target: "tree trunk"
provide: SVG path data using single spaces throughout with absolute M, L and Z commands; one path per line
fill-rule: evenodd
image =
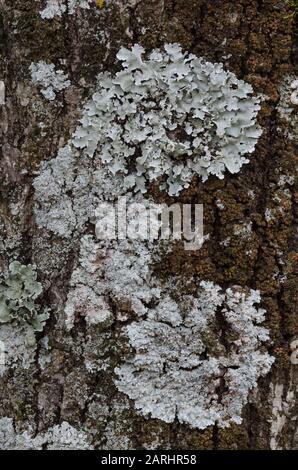
M 43 291 L 34 301 L 42 313 L 49 308 L 49 317 L 29 344 L 18 316 L 0 324 L 0 333 L 4 354 L 0 393 L 1 399 L 0 448 L 68 448 L 125 449 L 297 449 L 297 315 L 297 107 L 294 82 L 297 76 L 298 28 L 294 7 L 281 0 L 200 0 L 104 1 L 102 7 L 95 1 L 60 1 L 58 10 L 47 8 L 47 0 L 0 0 L 1 61 L 0 66 L 1 153 L 0 220 L 0 263 L 3 287 L 8 289 L 9 264 L 17 259 L 23 266 L 34 265 Z M 99 266 L 108 266 L 106 259 L 121 253 L 116 245 L 103 255 L 102 246 L 95 238 L 95 226 L 91 217 L 71 222 L 80 192 L 81 163 L 66 168 L 65 182 L 71 171 L 76 171 L 76 184 L 62 191 L 68 216 L 56 214 L 57 229 L 47 216 L 41 215 L 44 205 L 52 215 L 51 197 L 44 203 L 43 193 L 60 191 L 61 187 L 46 179 L 47 167 L 70 141 L 84 110 L 84 105 L 100 87 L 103 77 L 97 82 L 97 75 L 104 71 L 113 76 L 122 68 L 116 55 L 122 46 L 131 49 L 134 44 L 142 45 L 147 52 L 171 43 L 179 43 L 184 50 L 212 63 L 223 63 L 224 70 L 251 85 L 255 96 L 263 95 L 257 120 L 262 133 L 246 164 L 234 174 L 226 170 L 222 179 L 210 174 L 206 181 L 195 175 L 189 187 L 171 197 L 155 181 L 148 184 L 147 196 L 157 203 L 203 203 L 205 242 L 199 250 L 185 250 L 182 243 L 174 242 L 158 252 L 147 244 L 142 253 L 152 255 L 149 268 L 145 256 L 136 272 L 137 277 L 150 270 L 150 289 L 161 288 L 164 296 L 168 294 L 182 307 L 202 281 L 220 287 L 222 294 L 260 290 L 260 307 L 266 310 L 264 326 L 271 336 L 260 346 L 263 356 L 275 362 L 252 385 L 239 411 L 228 411 L 240 417 L 237 423 L 225 416 L 225 403 L 238 405 L 236 392 L 219 373 L 217 387 L 209 387 L 222 414 L 206 425 L 192 418 L 195 409 L 186 410 L 183 419 L 177 400 L 175 416 L 163 412 L 181 385 L 173 387 L 170 399 L 165 390 L 152 405 L 151 413 L 141 401 L 143 393 L 151 399 L 156 381 L 151 391 L 131 389 L 117 371 L 127 365 L 135 367 L 135 355 L 144 353 L 136 345 L 149 323 L 133 309 L 134 293 L 123 295 L 122 279 L 111 280 L 113 266 L 102 268 L 100 280 L 95 277 Z M 213 342 L 199 358 L 204 362 L 212 349 L 216 358 L 222 354 L 229 356 L 234 343 L 226 315 L 214 310 Z M 130 274 L 139 261 L 140 251 L 123 251 L 119 266 L 131 262 Z M 6 344 L 7 330 L 15 327 L 23 346 Z M 113 285 L 103 301 L 96 290 L 103 277 Z M 175 348 L 179 327 L 164 321 L 163 326 L 174 334 L 170 348 Z M 151 289 L 149 299 L 141 303 L 147 312 L 156 311 Z M 53 65 L 47 83 L 45 70 L 38 76 L 41 61 Z M 198 394 L 206 395 L 210 413 L 215 405 L 199 381 Z M 138 337 L 129 343 L 128 325 L 134 325 Z M 143 388 L 143 368 L 132 374 Z M 92 187 L 83 200 L 91 206 Z M 106 315 L 100 322 L 91 316 Z M 133 292 L 135 280 L 127 279 Z M 246 384 L 251 378 L 244 374 L 242 379 Z M 195 389 L 197 381 L 189 381 L 190 387 Z M 4 293 L 0 289 L 0 309 Z M 114 294 L 120 281 L 120 293 Z M 163 363 L 165 375 L 168 363 Z

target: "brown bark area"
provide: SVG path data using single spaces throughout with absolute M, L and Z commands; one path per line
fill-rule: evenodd
M 160 448 L 207 449 L 269 449 L 272 436 L 271 422 L 277 419 L 273 409 L 274 392 L 278 384 L 283 385 L 279 414 L 286 418 L 276 437 L 278 448 L 293 449 L 298 447 L 297 422 L 297 403 L 292 399 L 288 402 L 287 395 L 297 387 L 297 366 L 290 364 L 290 343 L 298 337 L 297 319 L 297 183 L 289 187 L 290 198 L 282 198 L 278 184 L 280 176 L 297 173 L 297 145 L 277 129 L 285 125 L 278 117 L 276 109 L 279 98 L 279 86 L 284 74 L 297 73 L 298 25 L 289 17 L 285 2 L 277 0 L 160 0 L 130 2 L 133 7 L 119 1 L 100 15 L 95 15 L 96 5 L 91 11 L 79 10 L 76 15 L 44 20 L 38 14 L 45 2 L 32 0 L 2 1 L 0 13 L 1 47 L 0 77 L 6 84 L 6 104 L 0 107 L 2 150 L 0 156 L 0 223 L 2 242 L 0 246 L 0 267 L 4 269 L 13 258 L 37 264 L 39 278 L 47 288 L 42 302 L 57 311 L 47 324 L 45 333 L 50 337 L 53 361 L 44 372 L 37 365 L 27 371 L 16 370 L 1 380 L 0 399 L 0 415 L 12 417 L 25 426 L 30 423 L 37 432 L 64 420 L 78 427 L 84 425 L 94 430 L 94 444 L 100 448 L 141 448 L 152 444 L 157 436 Z M 34 195 L 32 182 L 41 161 L 55 156 L 58 148 L 65 144 L 75 127 L 84 99 L 90 96 L 96 76 L 101 70 L 115 70 L 115 55 L 120 47 L 140 43 L 147 49 L 161 46 L 166 42 L 179 42 L 184 49 L 212 61 L 223 62 L 229 70 L 253 85 L 255 90 L 269 96 L 262 107 L 260 122 L 264 130 L 256 151 L 238 175 L 226 175 L 224 180 L 210 178 L 205 184 L 195 179 L 190 188 L 179 199 L 182 203 L 199 202 L 204 204 L 204 232 L 210 234 L 209 240 L 196 254 L 183 251 L 179 247 L 154 267 L 157 275 L 164 279 L 181 274 L 185 280 L 193 275 L 227 286 L 233 284 L 260 289 L 273 343 L 269 351 L 277 358 L 270 374 L 259 382 L 259 387 L 245 407 L 243 424 L 224 429 L 213 428 L 197 431 L 179 423 L 169 424 L 139 416 L 132 405 L 126 407 L 127 399 L 115 389 L 112 376 L 101 371 L 96 377 L 88 375 L 80 357 L 80 348 L 86 339 L 84 324 L 79 324 L 71 339 L 63 334 L 59 314 L 67 295 L 68 283 L 78 251 L 78 242 L 73 240 L 71 250 L 64 250 L 66 242 L 36 227 L 33 211 Z M 42 105 L 43 99 L 30 81 L 29 67 L 31 62 L 43 60 L 59 65 L 59 59 L 66 59 L 66 69 L 72 84 L 63 95 L 63 106 Z M 121 348 L 113 348 L 117 331 L 104 332 L 97 342 L 103 354 L 115 355 L 115 365 L 119 359 Z M 234 225 L 252 222 L 252 235 L 249 241 L 231 235 Z M 272 206 L 276 193 L 280 196 L 280 215 L 270 222 L 264 219 L 265 209 Z M 15 216 L 10 203 L 22 203 L 22 210 Z M 157 201 L 166 199 L 152 186 L 151 193 Z M 102 42 L 99 31 L 108 31 L 108 42 Z M 220 211 L 215 203 L 219 198 L 226 210 Z M 219 244 L 228 237 L 232 237 L 227 247 Z M 41 118 L 44 124 L 42 131 L 38 124 Z

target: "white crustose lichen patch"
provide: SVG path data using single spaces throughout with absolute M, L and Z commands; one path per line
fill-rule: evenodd
M 41 17 L 44 19 L 51 19 L 57 16 L 61 17 L 66 12 L 71 15 L 75 13 L 76 9 L 80 8 L 83 9 L 90 9 L 90 5 L 94 3 L 94 0 L 47 0 L 45 7 L 40 13 Z
M 44 19 L 51 19 L 55 17 L 56 16 L 62 16 L 62 14 L 66 12 L 66 5 L 64 1 L 65 0 L 47 0 L 45 7 L 40 13 L 40 16 Z
M 265 350 L 269 337 L 268 330 L 261 325 L 265 317 L 265 311 L 256 307 L 260 300 L 259 292 L 238 287 L 223 290 L 212 282 L 199 282 L 196 295 L 182 295 L 173 282 L 164 283 L 154 277 L 151 266 L 154 256 L 152 247 L 144 242 L 98 242 L 88 235 L 83 238 L 79 264 L 72 277 L 70 290 L 65 310 L 67 328 L 72 329 L 79 318 L 83 316 L 88 326 L 102 324 L 106 328 L 115 321 L 128 323 L 133 318 L 128 325 L 121 328 L 127 336 L 134 356 L 115 369 L 117 376 L 116 384 L 119 390 L 135 401 L 135 406 L 144 415 L 171 422 L 177 417 L 179 421 L 200 429 L 216 423 L 222 427 L 241 422 L 241 412 L 250 392 L 257 384 L 257 379 L 269 371 L 274 359 Z M 91 371 L 96 370 L 96 360 L 89 359 L 85 365 Z M 117 314 L 112 311 L 111 301 L 117 305 Z
M 210 63 L 191 54 L 183 53 L 177 44 L 166 44 L 163 51 L 155 49 L 146 59 L 141 46 L 136 45 L 130 50 L 121 47 L 117 57 L 123 64 L 122 69 L 115 76 L 105 73 L 99 75 L 95 93 L 85 106 L 80 124 L 66 146 L 59 150 L 57 157 L 41 167 L 40 175 L 34 183 L 39 204 L 36 210 L 37 224 L 67 238 L 75 230 L 80 230 L 92 215 L 97 205 L 104 200 L 114 200 L 120 195 L 135 191 L 146 192 L 148 183 L 158 179 L 162 188 L 172 195 L 177 195 L 183 189 L 189 186 L 194 175 L 198 175 L 205 181 L 212 173 L 222 179 L 226 168 L 233 173 L 238 172 L 243 164 L 248 161 L 246 155 L 253 151 L 261 133 L 256 117 L 260 108 L 260 97 L 254 97 L 252 87 L 223 69 L 222 65 Z
M 148 311 L 147 304 L 161 295 L 159 286 L 154 287 L 154 280 L 150 268 L 153 254 L 143 242 L 132 242 L 124 240 L 120 242 L 95 242 L 91 236 L 86 236 L 82 238 L 79 266 L 74 270 L 71 280 L 71 287 L 65 309 L 67 329 L 71 329 L 74 325 L 76 318 L 84 317 L 88 325 L 111 322 L 114 318 L 113 313 L 108 301 L 112 299 L 120 306 L 124 306 L 140 317 Z
M 200 282 L 197 297 L 186 296 L 177 302 L 167 296 L 161 299 L 156 307 L 149 310 L 142 321 L 134 322 L 126 327 L 127 336 L 136 355 L 114 371 L 118 376 L 116 383 L 119 389 L 135 401 L 135 406 L 144 415 L 170 422 L 177 419 L 196 428 L 203 429 L 210 425 L 217 424 L 222 428 L 234 423 L 242 423 L 241 412 L 251 390 L 256 387 L 258 378 L 268 373 L 274 360 L 262 346 L 269 338 L 267 329 L 258 325 L 264 321 L 264 310 L 254 307 L 260 300 L 259 292 L 252 290 L 246 293 L 239 289 L 228 289 L 223 293 L 219 287 L 210 282 Z
M 31 63 L 30 67 L 31 77 L 33 83 L 41 87 L 41 93 L 47 100 L 51 101 L 55 100 L 57 93 L 69 87 L 71 83 L 68 79 L 68 75 L 61 70 L 56 70 L 54 64 L 48 64 L 43 61 L 36 63 Z
M 293 343 L 290 344 L 290 348 L 292 352 L 290 358 L 290 360 L 293 365 L 297 365 L 298 363 L 298 339 L 295 340 L 291 342 Z
M 44 440 L 45 444 L 47 450 L 91 450 L 92 447 L 88 439 L 88 435 L 82 430 L 78 430 L 65 421 L 60 424 L 62 425 L 57 425 L 51 428 L 45 433 L 41 436 Z
M 282 120 L 287 124 L 286 133 L 287 137 L 293 140 L 297 140 L 298 136 L 298 78 L 292 75 L 287 75 L 284 79 L 281 85 L 280 90 L 280 100 L 278 106 L 278 112 Z
M 34 331 L 42 331 L 45 323 L 49 316 L 48 311 L 39 312 L 40 307 L 34 302 L 43 291 L 41 283 L 37 282 L 37 275 L 35 267 L 30 265 L 23 265 L 17 261 L 13 261 L 9 267 L 9 272 L 7 276 L 1 276 L 0 281 L 2 281 L 0 285 L 0 324 L 13 322 L 22 325 L 30 325 Z

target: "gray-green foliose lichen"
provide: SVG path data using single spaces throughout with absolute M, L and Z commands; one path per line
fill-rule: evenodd
M 34 266 L 28 265 L 23 265 L 17 261 L 13 261 L 9 267 L 9 274 L 5 277 L 2 276 L 2 281 L 0 285 L 0 324 L 13 322 L 21 325 L 28 324 L 36 331 L 42 331 L 45 323 L 49 316 L 49 312 L 45 308 L 41 313 L 41 307 L 35 302 L 42 292 L 42 285 L 37 280 L 37 274 Z
M 36 301 L 42 292 L 42 286 L 37 280 L 37 274 L 34 266 L 30 265 L 26 266 L 17 261 L 15 261 L 10 264 L 8 273 L 5 277 L 2 273 L 0 288 L 0 347 L 1 351 L 0 372 L 2 376 L 8 369 L 20 367 L 27 369 L 34 363 L 36 347 L 36 332 L 42 331 L 49 316 L 49 311 L 46 309 L 42 309 Z
M 194 175 L 200 176 L 204 182 L 211 174 L 223 179 L 226 169 L 235 174 L 247 160 L 246 155 L 253 152 L 261 133 L 257 120 L 261 97 L 255 97 L 251 86 L 223 69 L 222 64 L 214 64 L 182 51 L 178 44 L 166 44 L 163 50 L 154 50 L 147 57 L 142 47 L 136 45 L 130 50 L 121 47 L 117 57 L 122 63 L 122 69 L 115 75 L 99 74 L 96 91 L 86 105 L 79 125 L 67 145 L 60 149 L 56 158 L 43 164 L 39 176 L 35 179 L 37 224 L 69 240 L 75 230 L 83 234 L 86 221 L 93 220 L 97 205 L 125 194 L 131 203 L 142 193 L 146 193 L 150 182 L 158 180 L 162 189 L 175 196 L 189 186 Z M 193 296 L 184 296 L 180 303 L 170 293 L 172 288 L 155 280 L 150 267 L 153 246 L 143 241 L 114 243 L 103 241 L 95 242 L 91 236 L 82 237 L 80 263 L 73 273 L 65 310 L 67 329 L 73 328 L 77 317 L 83 315 L 89 328 L 102 322 L 106 327 L 116 319 L 110 301 L 114 300 L 119 307 L 119 322 L 128 322 L 131 313 L 135 321 L 122 328 L 135 355 L 115 369 L 117 387 L 135 402 L 135 406 L 142 413 L 171 423 L 178 417 L 179 421 L 200 429 L 216 423 L 223 427 L 233 422 L 240 423 L 243 405 L 247 402 L 249 393 L 257 384 L 257 379 L 269 371 L 273 361 L 266 349 L 268 331 L 257 324 L 263 322 L 265 312 L 255 306 L 261 299 L 257 291 L 233 288 L 224 290 L 211 282 L 198 281 L 198 293 Z M 219 321 L 229 324 L 230 337 L 227 346 L 221 337 Z M 96 370 L 96 361 L 88 360 L 85 366 L 91 371 Z M 219 346 L 210 349 L 210 339 Z M 173 340 L 173 349 L 169 350 L 167 342 Z

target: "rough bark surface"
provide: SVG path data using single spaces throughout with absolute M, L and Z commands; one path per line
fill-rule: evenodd
M 5 103 L 0 106 L 2 149 L 0 155 L 0 269 L 5 271 L 11 261 L 17 259 L 24 264 L 31 263 L 37 265 L 38 279 L 44 286 L 42 304 L 51 308 L 52 313 L 43 332 L 38 334 L 36 362 L 27 370 L 19 368 L 6 372 L 0 379 L 0 416 L 12 418 L 19 433 L 31 427 L 35 435 L 65 421 L 77 429 L 84 429 L 95 448 L 114 449 L 162 448 L 170 449 L 298 449 L 297 416 L 297 365 L 291 363 L 291 345 L 298 336 L 297 301 L 297 180 L 284 191 L 280 184 L 282 174 L 296 178 L 297 166 L 297 141 L 287 138 L 286 124 L 279 116 L 277 110 L 284 76 L 297 74 L 298 42 L 298 25 L 285 2 L 277 0 L 190 0 L 110 1 L 99 11 L 95 1 L 90 10 L 78 9 L 74 15 L 64 14 L 51 20 L 43 20 L 39 13 L 45 6 L 44 0 L 1 0 L 0 19 L 1 53 L 0 78 L 5 84 Z M 144 418 L 135 410 L 132 402 L 115 387 L 112 367 L 92 375 L 84 366 L 82 351 L 91 345 L 114 366 L 120 363 L 126 353 L 117 321 L 111 328 L 87 330 L 84 321 L 77 321 L 75 329 L 67 333 L 63 327 L 63 310 L 69 289 L 69 281 L 79 253 L 79 238 L 69 242 L 37 226 L 34 213 L 34 190 L 32 184 L 41 162 L 53 158 L 59 148 L 66 144 L 76 126 L 85 99 L 91 96 L 98 73 L 104 70 L 115 71 L 115 56 L 121 46 L 143 45 L 146 50 L 162 46 L 166 42 L 179 42 L 185 50 L 214 62 L 223 62 L 225 67 L 253 86 L 255 91 L 268 96 L 258 117 L 264 132 L 250 161 L 235 175 L 227 174 L 223 180 L 213 177 L 204 183 L 195 178 L 190 187 L 179 196 L 179 202 L 199 202 L 204 204 L 204 232 L 210 236 L 198 252 L 187 252 L 178 245 L 154 266 L 154 272 L 160 279 L 170 279 L 177 275 L 186 279 L 196 276 L 225 286 L 236 285 L 260 290 L 272 341 L 269 350 L 276 360 L 269 374 L 260 380 L 243 411 L 243 423 L 223 429 L 216 426 L 200 431 L 176 422 L 169 424 L 156 419 Z M 60 66 L 60 59 L 72 85 L 59 94 L 59 103 L 46 101 L 31 80 L 29 65 L 42 60 Z M 42 369 L 38 360 L 44 335 L 48 337 L 52 360 Z M 233 235 L 236 225 L 252 224 L 249 238 Z M 174 202 L 157 190 L 153 184 L 149 193 L 158 201 Z M 266 208 L 274 211 L 275 217 L 265 217 Z M 225 206 L 223 211 L 217 206 L 218 199 Z M 85 231 L 92 233 L 93 227 L 89 225 Z M 229 237 L 229 244 L 221 243 Z

